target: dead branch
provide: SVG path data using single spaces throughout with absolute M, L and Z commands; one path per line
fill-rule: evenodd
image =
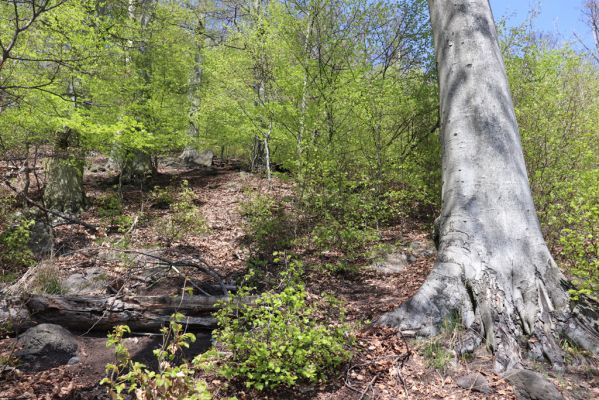
M 225 297 L 228 296 L 228 290 L 221 276 L 215 271 L 207 266 L 204 262 L 200 261 L 199 262 L 188 260 L 190 261 L 174 261 L 161 256 L 137 250 L 117 249 L 110 249 L 118 252 L 141 255 L 158 260 L 163 263 L 170 266 L 179 267 L 191 267 L 196 269 L 214 278 L 218 281 L 220 287 Z

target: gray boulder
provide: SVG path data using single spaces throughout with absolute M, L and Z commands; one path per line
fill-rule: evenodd
M 505 375 L 507 379 L 514 387 L 516 394 L 517 400 L 562 400 L 564 399 L 562 395 L 558 390 L 553 383 L 549 382 L 543 375 L 533 371 L 521 369 L 508 371 Z
M 41 324 L 29 329 L 18 338 L 18 342 L 20 349 L 16 354 L 26 367 L 32 370 L 42 370 L 66 364 L 71 359 L 76 356 L 78 345 L 74 336 L 67 330 L 58 325 L 52 324 Z
M 102 293 L 106 293 L 107 281 L 107 276 L 101 268 L 97 267 L 93 267 L 84 270 L 81 272 L 73 274 L 67 277 L 63 283 L 64 287 L 68 293 L 83 295 L 88 295 Z
M 83 161 L 75 158 L 57 158 L 49 160 L 46 169 L 47 182 L 43 197 L 46 207 L 53 210 L 75 213 L 79 213 L 84 206 L 85 200 L 83 185 Z
M 475 372 L 460 377 L 455 380 L 456 384 L 462 388 L 480 392 L 488 395 L 491 391 L 488 381 L 482 374 Z
M 210 167 L 212 166 L 214 154 L 211 150 L 205 150 L 199 153 L 196 149 L 190 148 L 186 148 L 183 152 L 179 157 L 187 166 L 191 167 L 195 166 Z
M 402 253 L 392 253 L 385 256 L 385 258 L 379 261 L 373 263 L 370 268 L 378 272 L 386 274 L 393 274 L 401 272 L 410 264 L 410 262 L 407 255 Z

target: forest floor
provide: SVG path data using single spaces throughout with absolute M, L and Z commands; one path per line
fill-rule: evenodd
M 368 399 L 515 399 L 514 389 L 502 377 L 494 373 L 491 355 L 480 349 L 473 358 L 458 358 L 448 350 L 442 350 L 448 361 L 434 367 L 437 340 L 449 345 L 459 333 L 453 332 L 437 339 L 404 338 L 391 328 L 372 327 L 371 322 L 383 313 L 398 306 L 416 291 L 428 275 L 435 258 L 428 225 L 409 220 L 383 230 L 381 243 L 389 254 L 380 254 L 341 272 L 324 269 L 318 266 L 335 260 L 335 252 L 305 255 L 307 289 L 311 297 L 317 298 L 325 292 L 333 292 L 343 303 L 356 338 L 353 358 L 327 384 L 299 386 L 293 390 L 265 394 L 238 388 L 220 389 L 221 381 L 216 377 L 206 377 L 216 396 L 234 395 L 241 399 L 319 399 L 323 400 Z M 85 289 L 88 295 L 106 293 L 107 289 L 129 294 L 179 294 L 187 281 L 206 282 L 210 278 L 193 271 L 179 273 L 153 265 L 146 259 L 115 257 L 108 249 L 126 242 L 127 248 L 161 252 L 163 256 L 175 259 L 190 257 L 200 258 L 229 282 L 237 282 L 246 272 L 249 253 L 240 206 L 258 192 L 279 199 L 293 195 L 291 183 L 278 179 L 270 181 L 228 166 L 205 169 L 187 169 L 173 163 L 161 169 L 149 185 L 177 189 L 183 180 L 188 181 L 207 224 L 208 232 L 172 239 L 167 236 L 159 221 L 166 219 L 170 210 L 151 206 L 140 187 L 123 186 L 123 213 L 131 216 L 129 229 L 116 232 L 100 214 L 100 201 L 107 192 L 116 192 L 110 172 L 101 170 L 86 172 L 86 190 L 89 206 L 81 215 L 82 220 L 102 227 L 97 233 L 91 234 L 79 225 L 66 225 L 56 228 L 54 257 L 39 264 L 36 269 L 49 269 L 64 282 L 72 282 L 74 276 L 85 280 L 92 273 L 102 281 Z M 0 372 L 0 399 L 101 399 L 108 398 L 98 383 L 104 376 L 104 366 L 115 358 L 105 345 L 105 334 L 77 332 L 79 363 L 36 372 L 15 368 Z M 572 355 L 573 364 L 566 373 L 545 372 L 546 376 L 570 399 L 599 398 L 599 382 L 596 365 Z M 151 363 L 151 350 L 160 343 L 160 337 L 151 335 L 134 335 L 124 341 L 135 357 L 143 362 Z M 490 391 L 486 394 L 458 386 L 457 379 L 471 373 L 479 373 L 487 379 Z M 0 340 L 0 356 L 7 360 L 14 348 L 14 337 Z M 205 331 L 190 352 L 202 352 L 210 346 L 210 335 Z M 390 268 L 396 259 L 401 259 L 402 268 Z M 101 164 L 107 160 L 95 160 Z

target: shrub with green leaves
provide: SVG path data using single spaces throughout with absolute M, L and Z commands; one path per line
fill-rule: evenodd
M 108 222 L 110 231 L 115 232 L 124 233 L 129 229 L 133 222 L 134 218 L 126 214 L 123 206 L 121 197 L 116 193 L 110 193 L 100 197 L 97 201 L 98 207 L 98 215 Z
M 586 59 L 568 46 L 559 47 L 540 38 L 525 25 L 504 32 L 502 42 L 504 58 L 512 92 L 532 192 L 544 236 L 558 262 L 577 288 L 569 291 L 574 299 L 582 294 L 599 298 L 599 242 L 597 234 L 599 223 L 599 185 L 599 147 L 597 139 L 597 127 L 599 123 L 599 70 Z
M 180 240 L 186 236 L 192 234 L 199 234 L 207 232 L 208 228 L 207 223 L 199 208 L 194 204 L 195 194 L 189 186 L 189 182 L 185 180 L 181 183 L 179 196 L 176 201 L 171 204 L 170 208 L 170 212 L 159 221 L 158 226 L 165 238 L 169 246 L 175 241 Z
M 347 259 L 352 260 L 362 255 L 364 250 L 368 244 L 373 242 L 378 239 L 379 235 L 374 228 L 364 225 L 356 225 L 350 221 L 345 224 L 340 223 L 334 219 L 325 219 L 325 221 L 315 226 L 311 235 L 313 243 L 319 248 L 325 250 L 333 248 L 337 248 L 342 251 Z
M 240 209 L 241 214 L 244 218 L 245 224 L 245 232 L 252 242 L 254 250 L 258 255 L 270 256 L 275 249 L 286 249 L 291 245 L 293 229 L 290 229 L 291 221 L 290 217 L 286 211 L 284 203 L 275 201 L 276 200 L 265 195 L 256 195 L 246 202 L 242 203 Z
M 29 247 L 30 234 L 31 227 L 34 225 L 35 221 L 18 214 L 11 213 L 6 210 L 11 210 L 9 198 L 3 198 L 0 207 L 2 209 L 0 217 L 0 265 L 2 265 L 2 274 L 10 270 L 18 270 L 32 266 L 35 261 L 34 255 Z
M 350 356 L 349 346 L 350 342 L 347 326 L 343 323 L 335 324 L 325 321 L 318 317 L 316 308 L 308 303 L 306 289 L 300 278 L 302 264 L 285 256 L 282 261 L 288 266 L 280 275 L 279 290 L 272 290 L 262 293 L 251 305 L 242 300 L 252 293 L 252 288 L 244 287 L 236 295 L 231 297 L 216 314 L 219 328 L 215 331 L 213 336 L 222 352 L 214 350 L 200 358 L 204 361 L 216 360 L 220 372 L 227 378 L 241 378 L 246 386 L 260 390 L 271 389 L 281 386 L 292 386 L 303 381 L 315 382 L 324 379 Z
M 153 371 L 143 364 L 132 360 L 128 351 L 123 342 L 123 336 L 132 331 L 126 326 L 117 326 L 108 337 L 107 347 L 114 347 L 117 361 L 106 365 L 107 378 L 102 379 L 100 383 L 108 386 L 109 393 L 113 399 L 118 400 L 133 398 L 140 400 L 210 400 L 212 397 L 204 381 L 196 377 L 198 371 L 188 362 L 184 361 L 178 364 L 174 361 L 183 348 L 188 348 L 190 343 L 195 342 L 195 335 L 185 332 L 182 325 L 175 321 L 185 320 L 182 314 L 174 314 L 169 325 L 162 329 L 164 340 L 162 347 L 153 351 L 159 366 L 158 371 Z
M 175 201 L 175 197 L 171 190 L 167 188 L 162 188 L 156 185 L 149 194 L 149 198 L 151 202 L 153 207 L 160 208 L 169 208 L 174 201 Z
M 98 206 L 98 215 L 102 218 L 113 218 L 122 215 L 123 211 L 123 207 L 121 199 L 117 193 L 110 193 L 102 196 L 98 198 L 97 202 Z
M 576 288 L 569 291 L 576 301 L 580 295 L 590 296 L 597 299 L 599 294 L 599 188 L 596 183 L 599 178 L 599 168 L 588 172 L 580 172 L 575 180 L 571 181 L 561 193 L 563 200 L 552 205 L 548 208 L 549 215 L 553 216 L 553 223 L 561 228 L 558 239 L 559 247 L 558 255 L 562 265 L 571 277 Z

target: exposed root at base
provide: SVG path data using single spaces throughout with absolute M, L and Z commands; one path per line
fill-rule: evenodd
M 557 287 L 545 288 L 545 283 L 539 280 L 526 287 L 508 287 L 492 274 L 482 274 L 482 279 L 470 281 L 463 279 L 458 265 L 438 265 L 415 296 L 395 310 L 380 317 L 376 324 L 396 327 L 409 336 L 433 336 L 439 333 L 445 319 L 458 313 L 466 330 L 456 349 L 459 354 L 470 352 L 484 342 L 495 354 L 495 371 L 502 372 L 522 368 L 522 354 L 526 353 L 530 358 L 549 361 L 554 369 L 564 369 L 564 355 L 559 343 L 561 337 L 566 337 L 579 346 L 595 354 L 599 354 L 599 305 L 588 300 L 582 306 L 577 304 L 571 312 L 567 299 L 567 293 L 563 287 L 559 287 L 566 301 L 552 299 L 559 292 Z

